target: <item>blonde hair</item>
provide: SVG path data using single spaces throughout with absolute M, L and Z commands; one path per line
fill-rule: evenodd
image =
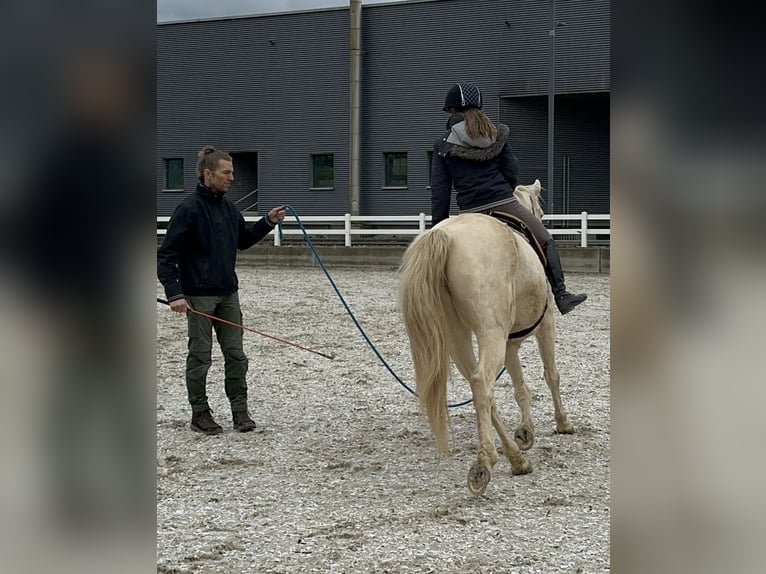
M 464 118 L 466 131 L 469 136 L 473 138 L 485 137 L 486 138 L 495 139 L 497 135 L 497 128 L 483 111 L 477 108 L 470 108 L 461 112 Z
M 206 144 L 198 153 L 197 169 L 200 180 L 204 180 L 204 170 L 207 169 L 214 171 L 218 168 L 218 163 L 220 160 L 231 162 L 232 160 L 231 156 L 226 152 L 218 150 L 212 146 Z

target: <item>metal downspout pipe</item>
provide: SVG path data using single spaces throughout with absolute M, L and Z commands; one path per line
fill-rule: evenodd
M 349 135 L 349 186 L 350 214 L 355 215 L 360 215 L 360 169 L 361 147 L 360 112 L 361 106 L 361 16 L 362 4 L 361 0 L 350 0 L 350 56 L 349 60 L 350 78 L 349 119 L 350 130 Z

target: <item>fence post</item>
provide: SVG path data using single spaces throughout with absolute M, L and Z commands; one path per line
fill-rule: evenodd
M 281 243 L 279 229 L 276 225 L 272 231 L 274 236 L 274 246 L 278 246 L 277 247 L 281 246 Z
M 425 213 L 421 212 L 420 214 L 419 212 L 419 234 L 421 234 L 425 232 Z
M 351 244 L 351 213 L 345 213 L 344 219 L 345 241 L 345 246 L 350 248 Z
M 585 211 L 581 211 L 581 247 L 587 247 L 588 223 L 588 213 Z

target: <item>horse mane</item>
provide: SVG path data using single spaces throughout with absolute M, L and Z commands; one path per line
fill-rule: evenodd
M 541 203 L 541 185 L 539 179 L 536 179 L 533 184 L 527 185 L 517 185 L 514 191 L 514 194 L 518 201 L 533 213 L 537 218 L 542 219 L 544 212 Z

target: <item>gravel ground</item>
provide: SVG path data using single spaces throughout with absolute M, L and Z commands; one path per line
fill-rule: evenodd
M 476 456 L 475 414 L 471 405 L 451 409 L 451 457 L 439 458 L 426 420 L 419 415 L 416 399 L 396 381 L 365 342 L 320 268 L 239 268 L 244 323 L 249 327 L 336 356 L 331 360 L 245 332 L 245 349 L 250 361 L 250 409 L 262 433 L 234 434 L 224 390 L 222 357 L 216 347 L 207 390 L 215 416 L 225 432 L 212 438 L 189 431 L 190 412 L 183 383 L 186 346 L 185 319 L 157 305 L 157 519 L 158 573 L 427 572 L 450 573 L 597 573 L 610 571 L 609 404 L 609 276 L 570 273 L 568 287 L 589 293 L 589 300 L 575 312 L 558 319 L 557 347 L 562 399 L 577 432 L 573 435 L 555 435 L 552 405 L 533 340 L 523 343 L 520 353 L 533 400 L 537 442 L 526 455 L 533 465 L 532 474 L 514 477 L 501 454 L 484 497 L 471 496 L 465 477 Z M 406 335 L 395 306 L 397 278 L 394 268 L 331 269 L 335 282 L 372 342 L 401 379 L 414 389 Z M 509 427 L 518 422 L 519 414 L 507 374 L 495 389 L 499 409 Z M 470 397 L 468 386 L 455 369 L 449 393 L 453 402 Z

